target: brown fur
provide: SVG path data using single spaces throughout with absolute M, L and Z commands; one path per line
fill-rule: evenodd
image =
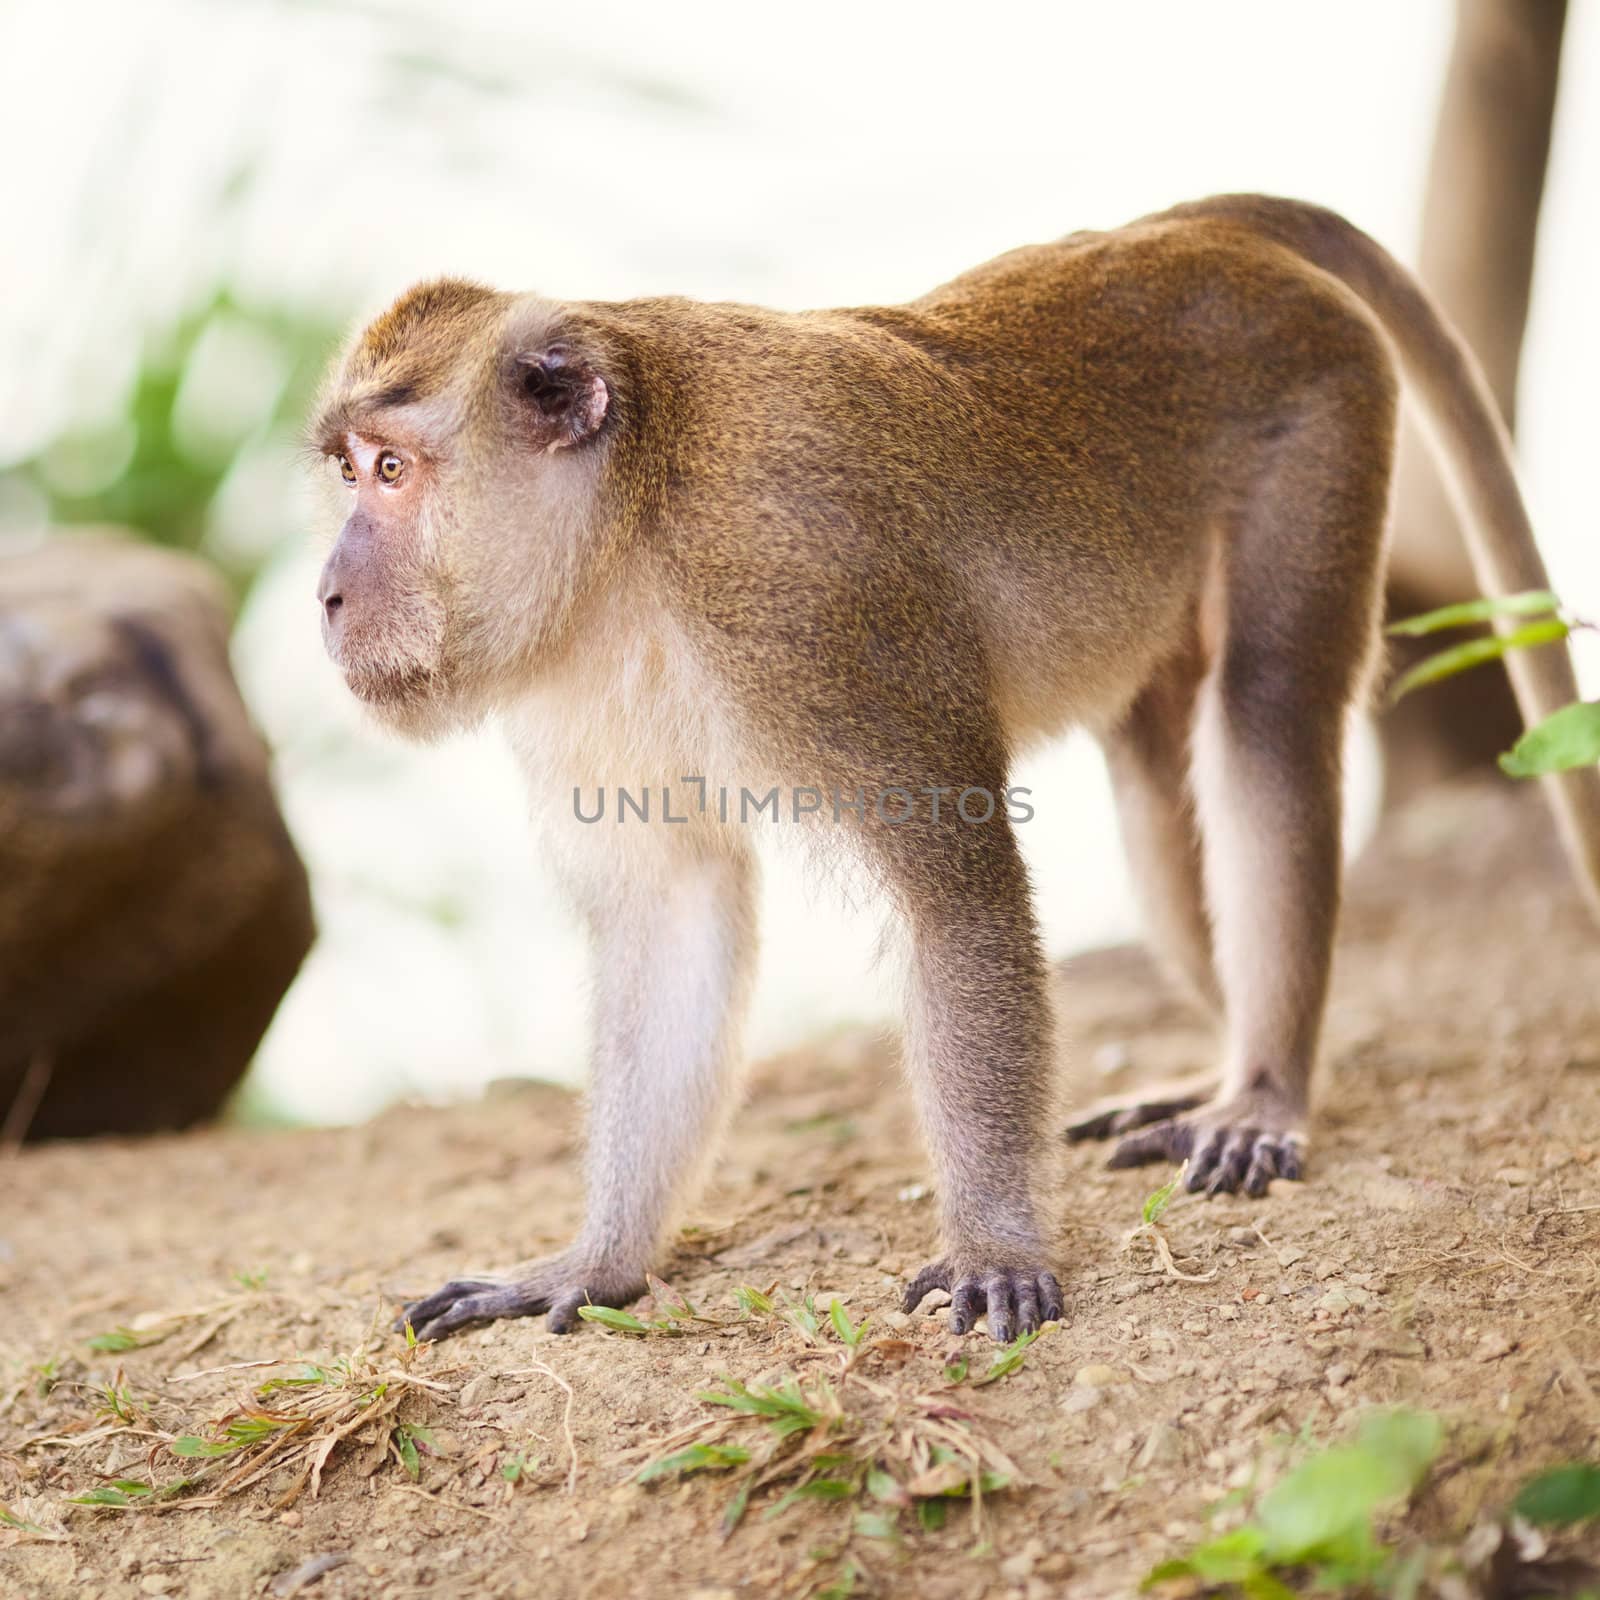
M 736 1045 L 749 946 L 749 831 L 710 817 L 601 833 L 560 816 L 571 789 L 688 775 L 839 791 L 1003 789 L 1017 749 L 1078 723 L 1105 739 L 1157 939 L 1226 1023 L 1222 1090 L 1212 1102 L 1129 1135 L 1115 1161 L 1192 1157 L 1190 1185 L 1260 1192 L 1273 1176 L 1296 1177 L 1338 900 L 1343 725 L 1372 665 L 1397 395 L 1395 346 L 1437 417 L 1473 508 L 1488 582 L 1528 581 L 1539 565 L 1472 361 L 1411 282 L 1371 241 L 1331 214 L 1290 202 L 1236 196 L 1010 253 L 905 306 L 795 313 L 669 299 L 566 305 L 443 282 L 412 291 L 358 340 L 333 380 L 313 437 L 361 462 L 355 509 L 324 577 L 330 644 L 354 685 L 393 725 L 423 735 L 496 711 L 504 718 L 604 955 L 588 1226 L 572 1250 L 518 1278 L 455 1283 L 410 1310 L 429 1336 L 483 1317 L 547 1309 L 567 1327 L 579 1302 L 637 1292 L 686 1167 L 703 1151 Z M 945 801 L 898 825 L 847 816 L 838 832 L 890 893 L 908 928 L 912 1073 L 939 1171 L 947 1252 L 910 1289 L 950 1288 L 958 1331 L 984 1312 L 997 1339 L 1061 1311 L 1034 1202 L 1034 1171 L 1049 1114 L 1049 1022 L 1030 890 L 1009 822 L 964 823 Z M 1572 835 L 1593 867 L 1600 822 L 1592 785 L 1573 784 L 1564 802 Z M 1529 685 L 1542 708 L 1570 682 L 1570 667 L 1546 668 Z M 655 954 L 656 917 L 682 942 L 676 969 Z M 385 450 L 405 460 L 398 484 L 373 476 Z

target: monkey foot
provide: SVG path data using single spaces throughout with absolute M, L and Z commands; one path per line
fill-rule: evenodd
M 559 1258 L 535 1266 L 526 1276 L 517 1278 L 480 1278 L 453 1280 L 427 1297 L 406 1304 L 394 1327 L 402 1331 L 409 1323 L 418 1342 L 435 1340 L 474 1323 L 547 1313 L 547 1327 L 554 1333 L 568 1333 L 579 1325 L 579 1308 L 586 1304 L 620 1307 L 644 1294 L 646 1282 L 601 1271 L 585 1273 Z
M 1114 1168 L 1125 1168 L 1157 1161 L 1188 1162 L 1184 1188 L 1210 1195 L 1241 1192 L 1254 1198 L 1263 1195 L 1273 1177 L 1297 1181 L 1303 1172 L 1304 1138 L 1296 1125 L 1303 1119 L 1280 1094 L 1269 1091 L 1256 1091 L 1230 1101 L 1210 1102 L 1189 1114 L 1157 1122 L 1123 1138 L 1107 1163 Z
M 946 1258 L 923 1269 L 907 1287 L 902 1310 L 911 1313 L 934 1288 L 951 1292 L 950 1330 L 961 1335 L 973 1329 L 979 1316 L 987 1314 L 989 1336 L 997 1343 L 1009 1343 L 1017 1334 L 1036 1332 L 1043 1321 L 1058 1320 L 1064 1315 L 1061 1290 L 1053 1274 L 1035 1267 L 1018 1268 L 982 1265 L 959 1269 Z

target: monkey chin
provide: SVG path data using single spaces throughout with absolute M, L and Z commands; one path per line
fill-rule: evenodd
M 472 725 L 476 719 L 466 714 L 459 698 L 452 691 L 448 679 L 439 669 L 418 665 L 397 668 L 378 669 L 347 666 L 343 669 L 347 686 L 380 724 L 389 731 L 414 742 L 434 742 Z

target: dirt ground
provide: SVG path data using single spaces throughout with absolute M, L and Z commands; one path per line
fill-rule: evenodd
M 945 1373 L 956 1345 L 981 1375 L 991 1347 L 947 1334 L 942 1315 L 901 1316 L 895 1287 L 931 1253 L 934 1208 L 891 1041 L 852 1031 L 756 1068 L 733 1137 L 662 1276 L 716 1321 L 681 1336 L 549 1335 L 535 1320 L 504 1324 L 416 1351 L 372 1330 L 400 1292 L 421 1292 L 465 1268 L 499 1268 L 562 1243 L 580 1218 L 578 1109 L 568 1092 L 528 1083 L 454 1109 L 400 1108 L 359 1129 L 271 1133 L 226 1129 L 158 1140 L 45 1146 L 0 1163 L 0 1595 L 312 1596 L 803 1595 L 857 1567 L 859 1592 L 929 1596 L 1125 1596 L 1152 1564 L 1205 1536 L 1204 1513 L 1287 1434 L 1336 1439 L 1363 1406 L 1400 1402 L 1446 1415 L 1446 1453 L 1408 1522 L 1428 1538 L 1459 1538 L 1537 1466 L 1600 1456 L 1600 946 L 1560 863 L 1538 797 L 1455 790 L 1414 811 L 1354 871 L 1334 990 L 1309 1182 L 1275 1185 L 1264 1201 L 1178 1199 L 1160 1221 L 1181 1279 L 1130 1233 L 1163 1171 L 1107 1173 L 1099 1147 L 1059 1147 L 1058 1248 L 1068 1313 L 1007 1377 L 975 1388 Z M 984 1497 L 981 1528 L 962 1504 L 937 1531 L 902 1516 L 898 1540 L 850 1533 L 859 1506 L 806 1500 L 773 1517 L 765 1490 L 730 1537 L 719 1531 L 729 1480 L 715 1472 L 639 1486 L 638 1469 L 716 1412 L 694 1397 L 726 1375 L 749 1383 L 793 1372 L 930 1427 L 972 1428 L 1025 1479 Z M 1063 966 L 1059 986 L 1075 1100 L 1207 1061 L 1208 1036 L 1132 951 L 1107 951 Z M 225 1495 L 216 1488 L 243 1455 L 180 1460 L 174 1437 L 207 1438 L 264 1381 L 365 1349 L 314 1450 Z M 739 1285 L 843 1299 L 852 1319 L 874 1318 L 847 1379 L 843 1344 L 770 1314 L 736 1320 Z M 161 1486 L 202 1468 L 189 1494 L 102 1509 L 68 1502 L 113 1480 Z M 88 1342 L 117 1328 L 156 1342 L 109 1352 Z M 326 1451 L 316 1494 L 305 1472 Z

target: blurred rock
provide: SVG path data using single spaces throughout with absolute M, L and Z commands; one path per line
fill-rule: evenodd
M 182 1127 L 215 1114 L 244 1069 L 314 935 L 307 878 L 271 792 L 266 748 L 251 725 L 229 668 L 227 595 L 204 564 L 186 555 L 109 537 L 83 535 L 0 558 L 0 1132 L 32 1139 Z

